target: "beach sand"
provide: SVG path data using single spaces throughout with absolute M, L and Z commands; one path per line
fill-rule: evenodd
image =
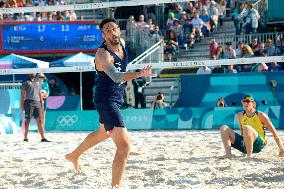
M 267 137 L 269 143 L 262 152 L 255 155 L 250 159 L 245 158 L 242 154 L 235 150 L 232 151 L 236 157 L 230 160 L 221 160 L 218 158 L 224 151 L 218 131 L 130 131 L 132 146 L 132 151 L 130 155 L 126 170 L 122 188 L 137 189 L 178 189 L 201 188 L 270 188 L 277 189 L 284 188 L 284 158 L 278 157 L 278 149 L 270 133 Z M 40 136 L 36 133 L 29 133 L 30 142 L 22 142 L 22 135 L 5 135 L 0 136 L 0 188 L 16 189 L 27 188 L 66 188 L 73 189 L 78 188 L 109 189 L 111 180 L 111 166 L 115 151 L 115 147 L 112 141 L 109 139 L 86 152 L 80 159 L 83 172 L 79 174 L 75 172 L 72 165 L 64 159 L 64 155 L 72 150 L 89 134 L 85 132 L 66 132 L 62 133 L 47 133 L 47 138 L 54 142 L 48 143 L 40 143 Z M 280 131 L 281 138 L 284 139 L 284 131 Z

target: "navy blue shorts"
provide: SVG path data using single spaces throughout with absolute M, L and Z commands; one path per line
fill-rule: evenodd
M 231 146 L 236 149 L 240 151 L 245 154 L 247 153 L 246 150 L 246 148 L 244 142 L 243 136 L 242 136 L 237 133 L 235 133 L 235 141 Z M 259 135 L 258 136 L 255 141 L 253 145 L 253 153 L 258 153 L 264 148 L 265 144 L 262 140 Z
M 115 127 L 125 127 L 124 121 L 121 114 L 120 109 L 121 105 L 113 102 L 108 102 L 106 103 L 96 103 L 96 109 L 99 114 L 99 122 L 102 124 L 104 124 L 105 129 L 107 132 L 112 130 Z

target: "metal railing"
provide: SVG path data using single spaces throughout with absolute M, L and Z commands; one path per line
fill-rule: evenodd
M 232 42 L 233 46 L 235 46 L 236 47 L 238 42 L 241 41 L 245 43 L 250 43 L 254 37 L 256 37 L 260 43 L 264 43 L 269 39 L 270 39 L 276 44 L 279 42 L 284 35 L 284 32 L 274 32 L 272 33 L 265 33 L 255 34 L 237 35 L 225 35 L 218 37 L 208 37 L 207 39 L 211 40 L 215 39 L 217 41 L 218 45 L 220 45 L 224 46 L 226 42 Z
M 173 91 L 177 84 L 178 90 L 178 96 L 179 98 L 180 90 L 180 78 L 179 77 L 175 79 L 174 83 L 170 88 L 170 106 L 172 109 L 173 105 Z
M 164 43 L 163 41 L 159 41 L 147 50 L 145 51 L 129 63 L 130 64 L 138 64 L 149 63 L 153 63 L 153 59 L 154 61 L 155 62 L 162 62 L 164 60 L 163 53 L 163 49 Z M 153 58 L 153 56 L 157 56 L 160 58 Z M 156 61 L 157 60 L 159 61 Z

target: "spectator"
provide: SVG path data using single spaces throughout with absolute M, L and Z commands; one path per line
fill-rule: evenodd
M 219 98 L 218 100 L 217 98 L 216 107 L 226 107 L 227 105 L 224 98 Z
M 189 19 L 188 18 L 185 22 L 185 24 L 183 26 L 183 30 L 185 35 L 188 36 L 192 33 L 193 29 L 193 25 L 191 23 Z
M 198 69 L 196 74 L 198 75 L 211 74 L 212 72 L 210 68 L 206 66 L 203 66 Z
M 260 57 L 268 56 L 267 55 L 267 49 L 265 49 L 265 44 L 264 43 L 260 43 L 257 48 L 254 49 L 254 52 L 255 56 Z
M 34 5 L 32 2 L 32 0 L 26 0 L 25 7 L 33 7 Z
M 175 11 L 174 9 L 175 18 L 178 20 L 182 19 L 181 18 L 181 13 L 183 12 L 183 8 L 178 4 L 175 4 Z
M 257 31 L 258 25 L 258 21 L 260 17 L 260 16 L 257 10 L 253 8 L 253 4 L 252 3 L 248 3 L 247 6 L 246 23 L 246 34 L 255 34 Z
M 196 36 L 195 38 L 197 41 L 201 41 L 200 40 L 202 36 L 202 32 L 201 30 L 202 28 L 204 23 L 203 22 L 201 18 L 200 20 L 198 13 L 195 12 L 194 14 L 194 18 L 191 21 L 191 22 L 193 26 L 192 34 Z
M 236 58 L 236 51 L 233 49 L 232 42 L 228 42 L 227 41 L 225 50 L 224 54 L 225 52 L 225 57 L 230 58 L 228 59 L 232 59 Z
M 34 6 L 45 6 L 46 4 L 45 0 L 38 0 L 37 1 L 36 0 L 34 4 L 36 5 Z
M 187 45 L 189 48 L 193 48 L 194 46 L 195 41 L 194 39 L 194 35 L 192 33 L 193 29 L 193 25 L 191 24 L 189 19 L 188 18 L 185 22 L 185 24 L 183 26 L 183 33 L 187 39 Z
M 216 7 L 216 3 L 215 1 L 211 1 L 210 4 L 210 8 L 208 10 L 208 15 L 210 16 L 211 20 L 211 30 L 212 32 L 214 28 L 217 28 L 218 24 L 218 11 Z
M 6 4 L 6 8 L 13 8 L 17 7 L 17 3 L 16 0 L 8 0 L 4 3 Z
M 85 21 L 84 16 L 80 15 L 82 16 L 79 16 L 79 20 L 83 21 L 84 19 Z
M 0 13 L 0 22 L 4 22 L 4 19 L 3 14 Z
M 141 15 L 139 16 L 139 20 L 136 24 L 140 29 L 144 29 L 147 24 L 144 19 L 145 19 L 144 16 L 145 15 Z
M 195 4 L 195 8 L 194 12 L 197 12 L 200 16 L 202 13 L 203 6 L 201 2 L 199 2 Z
M 223 66 L 219 65 L 215 66 L 212 70 L 212 72 L 213 74 L 218 73 L 225 73 L 225 68 Z
M 257 63 L 252 69 L 254 70 L 252 71 L 259 72 L 266 72 L 268 70 L 268 66 L 264 63 Z
M 185 25 L 187 19 L 188 19 L 187 15 L 185 11 L 183 11 L 181 15 L 181 17 L 180 22 L 182 26 Z
M 244 4 L 241 2 L 239 2 L 238 7 L 234 9 L 232 18 L 233 20 L 236 31 L 236 35 L 240 35 L 242 30 L 243 25 L 242 18 L 241 19 L 240 15 L 244 8 Z
M 172 26 L 174 25 L 174 21 L 178 19 L 175 18 L 175 14 L 172 12 L 171 11 L 168 15 L 168 18 L 166 24 L 168 29 Z
M 276 63 L 277 62 L 273 62 L 269 64 L 268 69 L 269 72 L 277 72 L 281 71 L 281 66 Z
M 55 78 L 50 78 L 49 80 L 49 84 L 50 92 L 49 96 L 59 96 L 63 95 L 63 94 L 59 86 L 57 85 L 56 80 Z
M 5 21 L 9 22 L 13 22 L 14 20 L 14 15 L 13 14 L 9 14 L 7 19 Z
M 259 43 L 258 45 L 258 41 L 257 37 L 253 37 L 252 39 L 252 43 L 249 45 L 252 49 L 254 53 L 256 51 L 254 50 L 258 47 Z
M 217 3 L 216 7 L 218 11 L 218 17 L 219 25 L 222 26 L 223 26 L 224 19 L 226 14 L 226 1 L 224 0 L 218 0 Z
M 186 35 L 183 33 L 183 29 L 181 33 L 181 34 L 177 36 L 178 42 L 179 49 L 180 48 L 185 48 L 186 50 L 187 46 L 187 42 L 188 42 Z
M 17 19 L 16 17 L 16 21 L 23 22 L 25 21 L 25 18 L 23 13 L 19 13 Z
M 210 41 L 209 50 L 210 48 L 210 57 L 214 57 L 213 56 L 217 57 L 217 54 L 218 44 L 215 39 L 214 39 Z
M 175 20 L 173 26 L 170 27 L 170 30 L 175 32 L 177 36 L 178 35 L 181 35 L 183 28 L 179 20 Z
M 245 57 L 245 58 L 254 56 L 254 52 L 253 51 L 249 45 L 242 43 L 244 42 L 239 42 L 240 51 L 240 55 L 241 57 Z
M 42 21 L 41 14 L 37 14 L 36 17 L 35 21 Z
M 146 24 L 148 27 L 149 32 L 152 33 L 154 30 L 155 24 L 154 24 L 152 19 L 150 17 L 147 21 L 147 24 Z
M 248 64 L 244 64 L 246 65 L 238 65 L 239 72 L 251 72 L 252 70 L 252 66 Z
M 227 65 L 227 68 L 226 73 L 237 73 L 237 70 L 233 68 L 233 65 Z
M 166 42 L 165 51 L 167 55 L 168 60 L 171 61 L 172 57 L 175 55 L 176 55 L 178 48 L 178 43 L 176 33 L 174 31 L 170 31 L 169 36 L 168 42 Z
M 41 20 L 44 21 L 48 21 L 48 19 L 47 12 L 42 12 L 41 15 Z
M 70 21 L 74 21 L 77 20 L 77 16 L 74 10 L 70 11 L 69 12 L 69 19 Z
M 273 43 L 271 39 L 268 39 L 265 44 L 266 49 L 268 57 L 269 56 L 274 56 L 278 55 L 278 50 Z
M 194 10 L 195 10 L 192 2 L 190 0 L 188 3 L 187 9 L 185 9 L 185 12 L 190 16 L 188 17 L 193 17 Z
M 24 7 L 25 5 L 25 1 L 23 0 L 16 0 L 17 7 Z
M 160 30 L 159 32 L 159 27 L 157 24 L 155 27 L 154 25 L 154 30 L 151 36 L 151 37 L 155 42 L 156 43 L 162 39 L 162 36 Z
M 164 101 L 164 97 L 163 93 L 159 92 L 151 106 L 151 108 L 157 109 L 158 108 L 165 108 L 166 106 L 165 102 Z
M 217 54 L 216 58 L 219 59 L 224 59 L 228 58 L 226 54 L 225 53 L 224 48 L 221 46 L 220 45 L 217 49 Z
M 202 13 L 200 17 L 201 19 L 204 23 L 203 27 L 202 28 L 202 34 L 203 32 L 204 36 L 208 36 L 209 35 L 209 31 L 211 31 L 211 26 L 210 21 L 211 19 L 209 15 L 208 14 L 207 10 L 204 8 L 202 9 Z

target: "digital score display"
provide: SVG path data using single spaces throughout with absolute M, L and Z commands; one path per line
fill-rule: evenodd
M 32 51 L 37 52 L 66 52 L 79 51 L 94 50 L 98 48 L 102 42 L 102 32 L 98 29 L 98 25 L 94 23 L 89 23 L 59 22 L 55 23 L 43 22 L 37 22 L 35 23 L 18 23 L 12 24 L 2 25 L 1 31 L 2 39 L 2 44 L 1 46 L 2 52 L 28 52 Z

